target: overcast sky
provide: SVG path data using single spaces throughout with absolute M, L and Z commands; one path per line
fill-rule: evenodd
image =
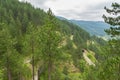
M 85 20 L 99 21 L 103 21 L 102 16 L 105 13 L 104 6 L 110 7 L 111 3 L 115 2 L 120 3 L 120 0 L 22 0 L 25 1 L 30 2 L 33 6 L 41 8 L 45 10 L 46 11 L 49 9 L 47 8 L 51 8 L 53 12 L 56 16 L 61 16 L 66 18 L 69 19 Z

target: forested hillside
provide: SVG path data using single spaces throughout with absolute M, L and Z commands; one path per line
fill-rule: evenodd
M 79 80 L 83 79 L 84 80 L 102 80 L 101 74 L 99 72 L 103 72 L 102 76 L 105 78 L 103 80 L 107 80 L 107 76 L 105 74 L 104 76 L 104 69 L 107 65 L 103 66 L 101 65 L 105 60 L 106 56 L 108 56 L 107 51 L 108 53 L 109 48 L 108 44 L 103 40 L 94 36 L 91 37 L 87 32 L 76 25 L 71 23 L 66 20 L 60 20 L 54 16 L 50 8 L 46 13 L 45 11 L 39 8 L 35 8 L 28 3 L 20 2 L 17 0 L 0 0 L 0 80 Z M 85 57 L 84 58 L 83 53 L 87 54 L 85 56 L 90 59 L 95 65 L 89 65 L 86 60 L 85 62 Z M 119 78 L 119 74 L 115 73 L 118 75 L 113 75 L 110 80 L 116 80 Z M 95 73 L 96 75 L 91 76 L 90 73 Z M 112 72 L 110 75 L 107 75 L 111 77 Z M 100 71 L 97 73 L 97 70 Z

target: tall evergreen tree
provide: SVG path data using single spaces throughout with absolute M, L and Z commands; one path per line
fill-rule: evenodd
M 37 27 L 33 26 L 30 22 L 29 25 L 26 31 L 25 39 L 24 44 L 24 46 L 25 50 L 24 50 L 27 56 L 29 62 L 32 66 L 32 80 L 35 80 L 35 71 L 36 73 L 35 68 L 35 62 L 36 64 L 35 58 L 36 60 L 35 55 L 37 55 L 37 52 L 39 48 L 38 46 L 37 37 L 38 33 L 37 35 L 38 30 L 37 32 Z
M 105 30 L 107 34 L 108 32 L 109 36 L 110 34 L 112 38 L 111 37 L 111 41 L 110 39 L 109 42 L 113 50 L 112 50 L 114 54 L 116 54 L 120 55 L 119 52 L 120 54 L 120 4 L 118 3 L 113 3 L 112 5 L 112 9 L 109 9 L 105 7 L 105 9 L 107 12 L 108 13 L 112 15 L 109 17 L 108 17 L 104 15 L 103 16 L 104 19 L 106 23 L 110 24 L 112 27 L 110 27 L 110 29 Z
M 108 17 L 104 15 L 103 16 L 103 17 L 106 23 L 110 24 L 112 27 L 110 27 L 110 29 L 105 30 L 107 34 L 108 33 L 110 36 L 111 34 L 111 39 L 109 40 L 110 48 L 109 54 L 107 60 L 107 62 L 104 68 L 102 69 L 105 69 L 107 75 L 105 76 L 109 76 L 109 80 L 119 80 L 120 78 L 120 73 L 119 75 L 120 71 L 119 73 L 120 69 L 120 4 L 118 3 L 112 3 L 112 9 L 109 9 L 105 7 L 105 9 L 107 12 L 108 13 L 112 16 Z
M 111 28 L 105 31 L 112 36 L 120 36 L 120 15 L 119 17 L 120 11 L 120 4 L 118 3 L 113 3 L 112 5 L 112 9 L 109 9 L 105 7 L 106 12 L 110 14 L 111 15 L 113 16 L 108 17 L 104 15 L 103 16 L 103 17 L 106 23 L 110 24 L 111 25 L 116 27 L 109 27 Z
M 47 13 L 48 17 L 46 21 L 46 24 L 45 25 L 41 27 L 39 31 L 40 31 L 40 42 L 42 53 L 43 58 L 44 60 L 47 64 L 48 70 L 48 74 L 47 72 L 48 76 L 48 80 L 52 80 L 53 68 L 53 67 L 55 64 L 55 62 L 59 60 L 59 58 L 62 54 L 61 55 L 59 46 L 62 38 L 61 35 L 61 33 L 59 32 L 57 24 L 56 19 L 53 14 L 51 10 L 49 9 Z
M 18 66 L 19 68 L 20 56 L 14 46 L 16 41 L 16 39 L 12 37 L 11 33 L 10 35 L 10 30 L 8 30 L 7 26 L 3 23 L 1 23 L 0 26 L 1 27 L 0 34 L 0 58 L 1 64 L 4 64 L 2 66 L 4 70 L 4 73 L 7 74 L 7 79 L 8 80 L 14 80 L 13 77 L 13 76 L 18 69 L 17 70 Z M 4 78 L 5 80 L 6 80 L 6 78 Z

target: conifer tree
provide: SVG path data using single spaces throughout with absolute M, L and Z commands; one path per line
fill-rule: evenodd
M 24 50 L 27 56 L 27 58 L 29 58 L 28 62 L 29 60 L 30 62 L 28 63 L 31 63 L 32 67 L 32 80 L 35 80 L 35 55 L 36 55 L 38 50 L 37 39 L 37 27 L 33 26 L 30 22 L 29 25 L 27 29 L 25 38 L 24 45 L 25 50 Z
M 54 65 L 57 60 L 58 62 L 60 55 L 61 57 L 60 48 L 58 48 L 62 38 L 61 35 L 62 34 L 58 31 L 58 27 L 57 24 L 56 19 L 53 14 L 51 10 L 49 9 L 47 13 L 48 17 L 46 21 L 46 24 L 40 28 L 39 33 L 40 31 L 40 36 L 39 34 L 40 38 L 40 41 L 39 39 L 40 43 L 42 52 L 43 59 L 47 64 L 48 70 L 48 74 L 47 72 L 48 76 L 48 80 L 52 80 L 53 68 Z
M 114 37 L 115 36 L 120 36 L 120 15 L 119 17 L 120 11 L 120 4 L 118 3 L 112 3 L 112 7 L 111 5 L 112 9 L 109 9 L 105 7 L 106 12 L 110 14 L 112 16 L 106 17 L 108 16 L 103 15 L 103 17 L 106 23 L 110 24 L 111 25 L 116 27 L 110 27 L 110 29 L 106 30 L 107 33 Z
M 104 15 L 103 16 L 104 19 L 106 23 L 110 24 L 112 27 L 110 27 L 110 29 L 105 30 L 107 34 L 108 33 L 110 36 L 111 34 L 111 40 L 109 40 L 109 42 L 113 50 L 112 50 L 114 54 L 116 54 L 120 55 L 119 52 L 120 54 L 120 4 L 118 3 L 112 3 L 112 7 L 111 5 L 112 9 L 109 9 L 105 7 L 105 9 L 107 12 L 108 13 L 112 16 L 108 17 Z
M 105 30 L 107 34 L 108 33 L 110 36 L 111 34 L 111 39 L 109 40 L 110 48 L 108 52 L 109 54 L 107 55 L 108 57 L 106 61 L 108 63 L 104 64 L 103 70 L 104 69 L 106 76 L 105 74 L 105 78 L 107 76 L 109 76 L 109 80 L 119 80 L 120 78 L 119 72 L 120 70 L 120 4 L 118 3 L 112 3 L 111 9 L 109 9 L 105 7 L 106 12 L 110 14 L 110 15 L 109 17 L 104 15 L 103 14 L 104 21 L 112 26 L 111 28 L 110 26 L 110 29 Z

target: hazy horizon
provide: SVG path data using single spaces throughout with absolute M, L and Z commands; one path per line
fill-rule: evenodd
M 110 7 L 110 6 L 113 2 L 117 2 L 119 3 L 120 1 L 118 0 L 83 0 L 85 1 L 81 0 L 18 0 L 21 1 L 26 1 L 30 3 L 35 7 L 40 8 L 46 11 L 49 9 L 47 8 L 51 8 L 53 12 L 56 16 L 60 16 L 68 19 L 83 20 L 88 21 L 103 21 L 102 16 L 103 14 L 107 14 L 106 13 L 104 9 L 105 5 L 106 7 Z

